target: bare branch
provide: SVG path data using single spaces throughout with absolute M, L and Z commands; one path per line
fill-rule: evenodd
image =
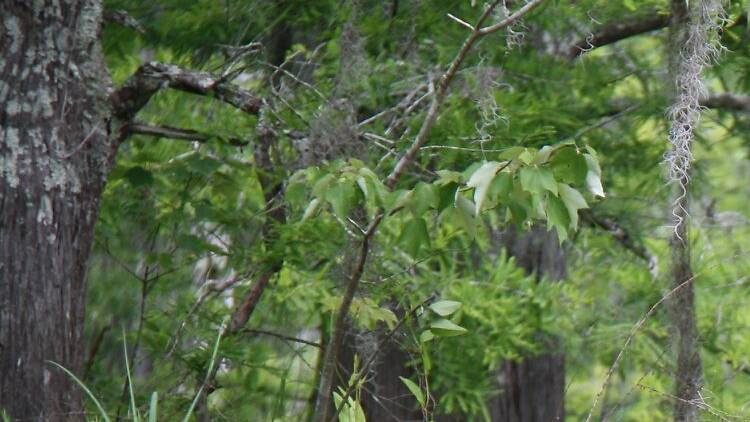
M 178 128 L 164 125 L 162 126 L 149 125 L 144 123 L 135 122 L 126 125 L 125 129 L 128 135 L 132 134 L 136 134 L 182 140 L 193 141 L 203 143 L 208 141 L 213 138 L 218 138 L 224 140 L 232 145 L 239 146 L 244 146 L 249 144 L 249 142 L 235 137 L 231 137 L 227 138 L 216 135 L 209 134 L 189 129 Z
M 448 86 L 473 45 L 482 37 L 506 27 L 521 18 L 541 4 L 545 0 L 533 0 L 499 23 L 486 27 L 480 28 L 481 23 L 489 16 L 492 10 L 499 2 L 496 2 L 488 8 L 480 19 L 477 27 L 465 41 L 449 68 L 441 77 L 426 117 L 415 139 L 412 144 L 396 165 L 385 181 L 385 185 L 392 189 L 405 170 L 412 162 L 420 149 L 427 141 L 427 137 L 438 117 L 438 111 L 444 101 Z
M 656 256 L 652 254 L 649 250 L 642 245 L 635 242 L 625 228 L 612 219 L 600 217 L 589 210 L 581 210 L 580 213 L 581 218 L 593 225 L 608 231 L 616 241 L 620 243 L 625 248 L 633 253 L 633 254 L 647 262 L 649 270 L 655 278 L 658 270 L 658 260 Z
M 713 109 L 720 109 L 734 111 L 750 112 L 750 96 L 727 93 L 723 93 L 719 94 L 710 95 L 700 101 L 701 106 Z
M 454 15 L 450 13 L 446 14 L 450 19 L 467 28 L 472 31 L 475 29 L 469 24 L 463 20 Z
M 174 65 L 155 62 L 150 62 L 143 65 L 117 90 L 111 94 L 110 100 L 113 106 L 115 116 L 126 121 L 131 120 L 148 102 L 152 96 L 162 88 L 166 87 L 199 95 L 211 97 L 226 103 L 246 113 L 256 115 L 264 103 L 263 99 L 258 97 L 251 92 L 241 88 L 211 73 L 186 70 Z
M 128 28 L 132 29 L 138 33 L 145 34 L 146 32 L 144 28 L 140 22 L 136 19 L 132 17 L 129 13 L 123 10 L 108 10 L 103 12 L 103 17 L 104 23 L 108 24 L 115 23 Z
M 311 346 L 318 348 L 321 348 L 321 345 L 315 342 L 302 339 L 277 333 L 265 330 L 255 329 L 244 329 L 240 332 L 244 334 L 257 335 L 264 335 L 273 337 L 288 341 L 294 342 Z
M 514 13 L 501 21 L 495 24 L 479 29 L 478 31 L 480 35 L 486 35 L 491 33 L 496 32 L 512 24 L 530 12 L 543 3 L 544 0 L 533 0 L 526 4 Z
M 577 42 L 571 46 L 567 54 L 567 58 L 572 60 L 583 54 L 596 48 L 611 44 L 633 36 L 639 35 L 667 27 L 669 25 L 670 15 L 654 13 L 647 16 L 640 16 L 622 21 L 618 21 L 606 24 L 585 38 Z

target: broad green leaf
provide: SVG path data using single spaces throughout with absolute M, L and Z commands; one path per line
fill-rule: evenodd
M 449 316 L 461 307 L 462 305 L 460 302 L 448 300 L 443 300 L 432 303 L 429 306 L 430 309 L 437 314 L 443 317 Z
M 400 190 L 389 193 L 386 201 L 388 211 L 394 211 L 406 207 L 410 204 L 411 199 L 413 195 L 413 190 Z
M 570 220 L 570 228 L 574 230 L 578 228 L 578 210 L 588 208 L 588 205 L 580 192 L 561 182 L 559 185 L 560 198 L 567 208 Z
M 363 194 L 365 198 L 365 199 L 369 199 L 369 189 L 367 185 L 367 182 L 363 176 L 359 176 L 356 181 L 356 182 Z
M 338 420 L 341 422 L 366 422 L 365 414 L 359 403 L 354 400 L 352 396 L 348 396 L 345 404 L 342 396 L 346 394 L 343 389 L 339 388 L 339 392 L 334 392 L 334 401 L 336 405 L 336 409 L 341 409 L 338 416 Z
M 597 196 L 605 197 L 605 195 L 601 181 L 601 170 L 599 166 L 598 161 L 595 156 L 588 154 L 584 154 L 586 161 L 588 169 L 586 177 L 586 183 L 587 187 L 591 193 Z
M 439 199 L 437 189 L 434 185 L 421 182 L 414 188 L 410 204 L 410 208 L 414 216 L 421 217 L 426 213 L 428 209 L 437 207 Z
M 536 152 L 527 148 L 526 148 L 518 155 L 518 159 L 523 163 L 527 165 L 530 165 L 534 160 L 534 158 L 536 154 Z
M 475 206 L 472 201 L 466 198 L 458 191 L 456 191 L 455 200 L 455 209 L 460 223 L 469 236 L 473 238 L 476 234 L 476 229 Z
M 364 167 L 358 170 L 361 177 L 365 182 L 365 189 L 368 191 L 369 197 L 365 198 L 369 201 L 374 201 L 375 205 L 380 206 L 384 206 L 385 198 L 388 192 L 387 188 L 385 186 L 374 172 L 368 168 Z
M 557 195 L 557 185 L 554 176 L 550 170 L 546 168 L 532 167 L 525 167 L 520 170 L 519 177 L 522 188 L 526 191 L 531 193 L 542 194 L 546 189 L 555 195 Z
M 505 160 L 513 160 L 519 157 L 519 155 L 526 151 L 526 148 L 518 146 L 508 148 L 500 153 L 499 153 L 498 157 Z
M 440 186 L 453 183 L 458 184 L 463 184 L 464 180 L 462 173 L 454 171 L 446 170 L 438 170 L 436 173 L 441 177 L 434 183 Z
M 401 380 L 415 397 L 421 406 L 424 407 L 425 405 L 425 397 L 420 387 L 412 381 L 406 378 L 399 376 Z
M 354 208 L 357 204 L 357 192 L 353 185 L 349 180 L 341 179 L 337 184 L 329 188 L 325 194 L 325 197 L 332 207 L 335 214 L 340 218 L 346 218 L 353 207 Z
M 501 200 L 507 200 L 509 196 L 513 189 L 513 175 L 508 172 L 503 171 L 497 174 L 493 180 L 490 189 L 490 195 L 497 198 Z
M 551 167 L 555 176 L 556 180 L 574 185 L 584 185 L 588 169 L 585 157 L 574 148 L 564 148 L 554 155 L 551 163 Z
M 320 203 L 320 199 L 318 198 L 313 198 L 306 208 L 303 215 L 302 220 L 303 221 L 305 221 L 313 216 L 314 216 L 318 209 Z
M 430 329 L 434 335 L 444 337 L 448 337 L 462 335 L 469 331 L 447 319 L 438 319 L 440 320 L 433 321 L 430 325 Z
M 547 213 L 547 221 L 551 229 L 553 226 L 557 231 L 559 239 L 561 243 L 567 238 L 567 232 L 568 228 L 571 223 L 567 208 L 561 199 L 551 195 L 549 195 L 547 199 L 547 205 L 546 209 Z
M 133 187 L 149 186 L 153 184 L 154 178 L 152 172 L 151 172 L 140 166 L 136 166 L 127 170 L 124 174 L 124 176 Z
M 426 222 L 422 217 L 415 217 L 406 222 L 399 238 L 399 242 L 410 256 L 416 257 L 423 245 L 429 246 L 430 240 Z
M 312 189 L 312 195 L 316 197 L 324 197 L 327 189 L 331 183 L 335 180 L 335 176 L 332 174 L 326 174 L 316 181 Z
M 484 202 L 491 183 L 499 169 L 503 166 L 503 163 L 495 162 L 486 162 L 474 172 L 467 183 L 467 187 L 474 188 L 475 215 L 478 216 L 481 211 L 482 205 Z
M 435 336 L 429 329 L 424 331 L 420 334 L 420 342 L 422 342 L 422 343 L 431 341 Z

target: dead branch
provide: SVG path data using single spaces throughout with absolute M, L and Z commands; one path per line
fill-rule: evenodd
M 615 43 L 628 38 L 664 28 L 669 25 L 670 15 L 654 13 L 648 16 L 641 16 L 632 18 L 622 21 L 607 23 L 590 34 L 585 38 L 578 41 L 571 46 L 567 54 L 567 59 L 572 60 L 596 48 Z
M 263 99 L 249 91 L 241 88 L 231 82 L 223 80 L 220 76 L 205 72 L 186 70 L 174 65 L 156 62 L 150 62 L 143 65 L 118 89 L 111 94 L 110 99 L 116 117 L 125 121 L 130 121 L 148 102 L 152 96 L 164 87 L 199 95 L 210 97 L 226 103 L 246 113 L 256 115 L 264 103 Z
M 250 142 L 234 137 L 223 137 L 216 135 L 201 132 L 190 129 L 186 129 L 163 125 L 155 126 L 137 122 L 126 124 L 125 130 L 128 135 L 135 134 L 167 138 L 179 140 L 193 141 L 202 143 L 207 142 L 211 139 L 218 138 L 223 140 L 232 145 L 239 146 L 246 146 Z

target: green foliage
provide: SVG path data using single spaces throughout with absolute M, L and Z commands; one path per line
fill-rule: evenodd
M 445 16 L 449 13 L 471 22 L 480 14 L 480 2 L 435 1 L 425 8 L 413 2 L 360 2 L 360 11 L 333 1 L 232 2 L 168 0 L 153 2 L 112 0 L 105 7 L 126 10 L 144 26 L 144 35 L 111 23 L 104 27 L 104 48 L 115 81 L 120 84 L 147 58 L 239 77 L 232 81 L 267 101 L 261 116 L 246 115 L 215 99 L 162 89 L 137 116 L 140 122 L 198 130 L 212 136 L 202 143 L 134 135 L 121 146 L 102 199 L 94 253 L 90 263 L 87 331 L 94 353 L 84 380 L 101 401 L 86 390 L 97 410 L 110 409 L 139 418 L 177 420 L 191 416 L 197 392 L 222 355 L 215 386 L 206 403 L 210 413 L 231 420 L 304 420 L 316 386 L 321 343 L 325 343 L 364 230 L 381 210 L 383 215 L 350 315 L 358 334 L 388 333 L 405 317 L 395 335 L 417 374 L 401 380 L 423 410 L 467 420 L 485 420 L 488 401 L 500 393 L 493 379 L 502 362 L 561 349 L 566 350 L 567 419 L 582 420 L 631 327 L 664 294 L 669 257 L 663 208 L 668 198 L 660 167 L 666 138 L 663 30 L 633 37 L 568 61 L 566 40 L 582 38 L 599 24 L 668 12 L 665 1 L 549 1 L 525 21 L 526 41 L 518 47 L 509 32 L 495 34 L 478 44 L 454 80 L 427 143 L 392 190 L 383 183 L 420 128 L 439 75 L 454 58 L 468 30 Z M 744 246 L 750 234 L 746 231 L 747 118 L 723 112 L 710 112 L 696 146 L 693 244 L 701 338 L 711 405 L 742 417 L 748 353 Z M 660 309 L 636 337 L 606 395 L 611 420 L 665 420 L 671 412 L 670 333 L 667 313 Z M 497 234 L 514 227 L 519 233 L 539 223 L 555 231 L 568 256 L 568 274 L 560 283 L 525 274 L 503 250 Z M 747 92 L 750 87 L 748 25 L 728 25 L 721 37 L 730 51 L 708 77 L 709 90 Z M 242 333 L 215 341 L 217 326 L 241 304 L 263 273 L 278 266 Z M 644 245 L 660 259 L 658 279 L 608 232 L 591 227 L 580 211 L 590 209 L 595 215 L 616 221 L 635 244 Z M 282 52 L 288 63 L 273 86 L 274 28 L 283 23 L 292 44 Z M 344 419 L 364 420 L 360 387 L 344 402 L 342 389 L 336 395 Z M 261 140 L 255 129 L 261 121 L 276 133 L 269 151 L 272 169 L 259 166 Z M 265 48 L 231 64 L 225 46 L 238 46 L 259 40 Z M 134 361 L 122 360 L 122 342 L 111 327 L 125 326 Z M 403 314 L 435 293 L 438 298 L 413 318 Z M 746 10 L 736 0 L 727 10 L 734 19 Z M 230 137 L 249 141 L 245 147 L 228 144 Z M 347 23 L 362 37 L 352 40 Z M 125 404 L 121 397 L 126 380 L 129 386 Z

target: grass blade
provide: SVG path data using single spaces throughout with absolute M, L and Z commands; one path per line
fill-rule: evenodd
M 184 418 L 183 417 L 183 422 L 188 422 L 191 415 L 196 405 L 202 394 L 206 384 L 210 377 L 215 363 L 215 359 L 218 353 L 219 346 L 224 329 L 228 319 L 228 317 L 225 317 L 222 323 L 215 343 L 213 349 L 211 357 L 209 361 L 209 366 L 203 384 L 195 396 Z
M 130 398 L 131 411 L 133 416 L 133 422 L 139 422 L 140 420 L 136 405 L 133 389 L 133 385 L 132 381 L 130 368 L 129 364 L 126 337 L 123 329 L 123 344 L 125 361 L 128 386 Z
M 79 379 L 70 371 L 68 369 L 57 363 L 52 361 L 46 361 L 49 363 L 57 367 L 63 371 L 79 385 L 88 396 L 95 404 L 105 422 L 111 422 L 107 414 L 101 404 L 93 394 L 80 379 Z

